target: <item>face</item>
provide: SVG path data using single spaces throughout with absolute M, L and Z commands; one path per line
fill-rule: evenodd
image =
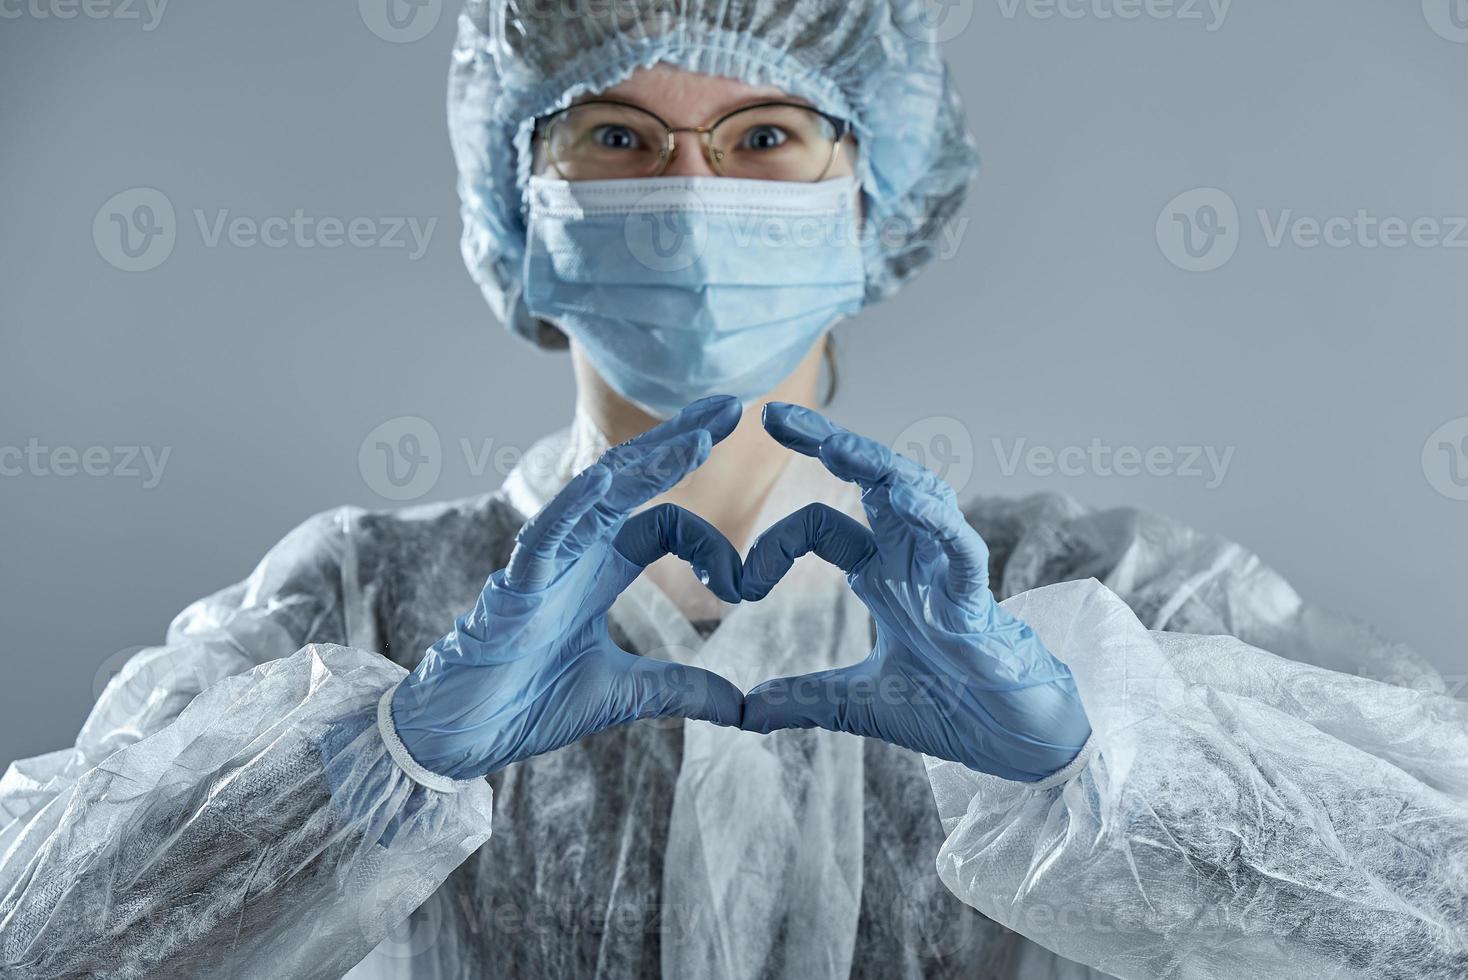
M 650 68 L 641 68 L 621 83 L 595 95 L 583 96 L 577 102 L 593 99 L 613 99 L 650 111 L 674 128 L 706 126 L 739 109 L 774 100 L 810 105 L 806 100 L 793 97 L 777 88 L 751 86 L 738 80 L 695 73 L 661 63 Z M 706 141 L 695 133 L 677 133 L 675 153 L 660 176 L 714 177 L 719 175 L 705 153 Z M 826 179 L 852 175 L 856 149 L 854 140 L 847 134 L 823 175 Z M 749 133 L 730 133 L 755 151 L 781 136 L 775 131 L 753 130 Z M 553 169 L 541 141 L 536 142 L 535 173 L 548 175 Z M 615 132 L 608 139 L 625 141 L 632 138 L 627 132 Z
M 777 88 L 752 86 L 734 79 L 698 74 L 663 64 L 637 71 L 615 87 L 575 100 L 580 103 L 610 100 L 637 107 L 632 110 L 597 104 L 569 110 L 539 129 L 533 173 L 576 181 L 635 179 L 654 176 L 696 178 L 738 177 L 757 180 L 811 181 L 853 176 L 857 143 L 848 134 L 833 146 L 833 137 L 841 128 L 818 113 L 759 106 L 773 101 L 811 106 Z M 769 373 L 788 369 L 784 355 L 791 352 L 805 357 L 784 377 L 760 378 L 760 395 L 804 403 L 816 402 L 825 336 L 811 337 L 793 327 L 785 331 L 796 347 L 780 348 L 778 336 L 764 343 L 734 343 L 726 338 L 709 358 L 691 356 L 685 348 L 672 353 L 667 336 L 688 339 L 689 331 L 649 331 L 642 329 L 648 311 L 612 308 L 611 314 L 630 317 L 636 324 L 599 319 L 583 310 L 574 313 L 584 322 L 554 327 L 569 337 L 582 403 L 615 442 L 646 429 L 655 419 L 634 402 L 631 390 L 651 390 L 665 399 L 693 369 L 680 366 L 680 361 L 707 361 L 699 371 L 741 379 L 770 363 Z M 653 347 L 633 364 L 617 352 L 623 333 Z M 673 155 L 665 161 L 668 127 L 676 130 Z M 713 135 L 681 131 L 685 127 L 708 127 L 719 124 Z M 861 191 L 853 189 L 853 201 L 860 221 Z M 557 319 L 546 308 L 542 324 L 554 326 Z M 721 154 L 716 168 L 708 153 Z M 553 159 L 545 144 L 554 143 Z M 759 412 L 750 413 L 756 428 Z

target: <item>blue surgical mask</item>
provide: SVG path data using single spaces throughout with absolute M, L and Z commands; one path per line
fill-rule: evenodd
M 827 329 L 863 306 L 865 279 L 854 179 L 849 177 L 810 183 L 695 177 L 570 182 L 537 176 L 530 179 L 527 195 L 529 236 L 523 279 L 525 303 L 532 314 L 555 324 L 580 343 L 603 378 L 620 394 L 661 419 L 669 417 L 690 402 L 709 394 L 731 394 L 748 403 L 772 390 L 793 371 Z

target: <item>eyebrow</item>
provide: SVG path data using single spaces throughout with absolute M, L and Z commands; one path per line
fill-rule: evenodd
M 753 96 L 727 106 L 715 112 L 712 118 L 720 118 L 745 108 L 770 103 L 787 103 L 813 109 L 817 109 L 808 99 L 783 93 L 760 96 Z M 613 101 L 627 104 L 661 117 L 663 113 L 649 106 L 639 99 L 616 93 L 613 89 L 599 94 L 588 94 L 577 98 L 570 104 L 574 105 L 599 101 Z

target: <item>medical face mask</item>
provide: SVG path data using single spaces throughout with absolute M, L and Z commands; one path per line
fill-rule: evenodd
M 555 324 L 581 344 L 600 374 L 619 393 L 659 418 L 668 418 L 690 402 L 709 394 L 732 394 L 747 403 L 771 391 L 792 372 L 832 323 L 861 309 L 866 289 L 854 178 L 808 183 L 691 177 L 571 182 L 532 176 L 527 193 L 528 243 L 523 279 L 525 303 L 532 314 Z

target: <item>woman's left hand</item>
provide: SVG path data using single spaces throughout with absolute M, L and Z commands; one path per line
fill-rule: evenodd
M 845 570 L 851 586 L 876 619 L 876 646 L 866 659 L 853 666 L 765 682 L 746 695 L 742 728 L 757 732 L 816 727 L 875 738 L 1011 780 L 1038 781 L 1067 766 L 1084 746 L 1091 729 L 1070 671 L 1047 650 L 1028 625 L 1001 610 L 988 588 L 988 548 L 959 510 L 952 488 L 923 467 L 876 442 L 842 429 L 815 412 L 783 402 L 767 406 L 762 423 L 775 440 L 796 451 L 819 458 L 835 476 L 858 484 L 870 530 L 828 505 L 812 504 L 778 522 L 758 538 L 745 561 L 741 593 L 746 600 L 762 599 L 801 555 L 812 552 Z

